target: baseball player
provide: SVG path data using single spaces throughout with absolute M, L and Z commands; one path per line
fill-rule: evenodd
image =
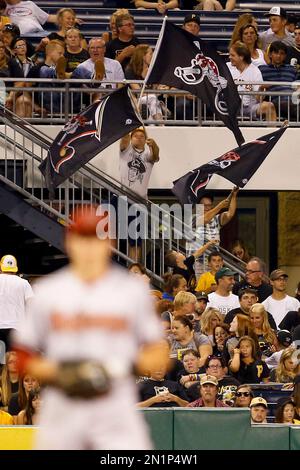
M 40 416 L 40 430 L 37 441 L 37 449 L 148 449 L 151 445 L 142 417 L 134 408 L 138 400 L 132 370 L 134 365 L 141 374 L 153 364 L 167 361 L 167 352 L 161 338 L 161 327 L 155 314 L 148 289 L 144 282 L 126 271 L 111 264 L 111 242 L 105 235 L 105 225 L 94 209 L 75 213 L 74 222 L 66 231 L 66 249 L 70 259 L 70 265 L 36 283 L 34 288 L 35 294 L 30 306 L 27 320 L 15 337 L 16 349 L 19 355 L 20 367 L 36 377 L 47 386 L 44 392 L 44 401 Z

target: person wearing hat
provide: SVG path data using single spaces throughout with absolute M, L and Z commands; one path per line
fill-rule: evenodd
M 251 424 L 266 424 L 267 422 L 268 405 L 266 400 L 262 397 L 256 397 L 251 400 L 250 406 Z
M 289 46 L 294 46 L 294 40 L 293 35 L 286 30 L 287 18 L 287 13 L 285 9 L 279 6 L 273 6 L 266 15 L 269 19 L 270 29 L 261 34 L 260 37 L 262 44 L 262 49 L 268 52 L 268 48 L 271 43 L 276 41 L 280 41 Z
M 218 380 L 215 376 L 211 375 L 204 374 L 200 380 L 200 398 L 190 403 L 186 406 L 191 408 L 198 407 L 228 407 L 228 405 L 217 399 L 218 393 Z
M 239 300 L 237 295 L 232 294 L 232 290 L 234 283 L 234 276 L 236 273 L 227 267 L 222 267 L 215 275 L 217 286 L 216 291 L 208 295 L 209 302 L 207 307 L 213 307 L 218 309 L 221 314 L 225 315 L 231 310 L 239 307 Z
M 300 308 L 300 304 L 298 300 L 286 294 L 288 276 L 285 271 L 281 269 L 277 269 L 272 271 L 270 275 L 270 283 L 273 289 L 273 293 L 265 300 L 262 303 L 267 311 L 271 313 L 273 316 L 277 325 L 278 326 L 289 311 L 295 311 Z
M 275 422 L 277 423 L 288 424 L 294 424 L 299 425 L 300 421 L 296 419 L 295 418 L 295 407 L 293 402 L 291 398 L 289 397 L 281 397 L 277 402 L 276 406 L 275 415 Z
M 28 281 L 23 279 L 17 275 L 18 267 L 16 258 L 12 255 L 5 255 L 1 258 L 0 267 L 0 290 L 1 294 L 0 311 L 0 341 L 4 342 L 7 352 L 10 348 L 10 338 L 12 331 L 18 329 L 20 323 L 25 317 L 25 311 L 27 302 L 33 297 L 33 291 Z M 3 358 L 0 357 L 0 363 Z
M 134 410 L 134 404 L 138 401 L 133 370 L 143 376 L 147 370 L 158 370 L 168 363 L 168 350 L 163 340 L 162 331 L 146 282 L 112 263 L 112 241 L 109 237 L 107 210 L 99 206 L 79 206 L 71 217 L 72 222 L 66 227 L 65 244 L 70 263 L 67 267 L 49 275 L 35 283 L 35 295 L 29 306 L 28 315 L 15 336 L 15 349 L 18 354 L 21 373 L 26 371 L 45 384 L 49 384 L 45 391 L 37 442 L 39 449 L 148 449 L 151 444 L 142 416 Z M 116 408 L 116 402 L 122 411 L 122 420 Z M 80 419 L 74 418 L 74 406 Z M 53 416 L 59 416 L 59 424 Z
M 292 334 L 287 330 L 280 330 L 276 332 L 277 342 L 277 351 L 273 353 L 270 357 L 265 358 L 265 362 L 269 368 L 269 369 L 273 370 L 271 369 L 278 367 L 280 360 L 281 356 L 285 349 L 292 345 L 292 341 L 293 343 Z
M 200 32 L 200 19 L 199 15 L 195 14 L 196 13 L 192 13 L 185 16 L 183 24 L 183 29 L 187 31 L 196 36 L 198 36 Z

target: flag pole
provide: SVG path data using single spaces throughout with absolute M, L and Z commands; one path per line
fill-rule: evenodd
M 153 68 L 160 48 L 165 29 L 166 23 L 166 22 L 168 18 L 166 15 L 163 20 L 163 22 L 156 45 L 147 73 L 146 77 L 145 78 L 138 101 L 138 106 L 140 106 L 141 100 L 145 90 L 145 88 L 151 72 Z

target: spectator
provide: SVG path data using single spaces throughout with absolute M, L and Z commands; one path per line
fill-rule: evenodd
M 251 400 L 252 400 L 254 396 L 251 388 L 250 385 L 240 385 L 237 389 L 235 395 L 234 407 L 243 408 L 247 407 L 248 409 L 250 406 Z
M 4 0 L 0 0 L 0 32 L 3 28 L 3 27 L 11 22 L 9 17 L 4 15 L 6 8 L 6 1 Z
M 265 399 L 261 397 L 256 397 L 251 400 L 250 407 L 251 420 L 251 424 L 263 424 L 267 423 L 267 418 L 266 420 L 268 409 L 268 405 Z
M 9 17 L 12 23 L 16 24 L 20 29 L 21 35 L 25 35 L 44 31 L 42 27 L 46 22 L 55 23 L 57 22 L 57 15 L 50 15 L 39 8 L 35 3 L 31 1 L 15 0 L 6 0 L 7 7 L 5 12 Z
M 223 258 L 221 254 L 217 251 L 212 251 L 208 256 L 208 261 L 209 271 L 204 273 L 200 276 L 196 287 L 196 291 L 202 291 L 208 294 L 215 291 L 217 288 L 215 277 L 216 272 L 220 270 L 223 266 Z M 208 243 L 216 243 L 216 239 Z
M 238 294 L 239 290 L 246 287 L 249 287 L 257 291 L 258 300 L 261 304 L 268 296 L 272 294 L 272 287 L 267 283 L 263 281 L 265 269 L 265 265 L 261 259 L 257 257 L 252 257 L 249 261 L 246 266 L 245 276 L 245 280 L 235 284 L 233 288 L 233 293 Z
M 110 20 L 110 31 L 107 31 L 102 34 L 102 39 L 107 43 L 112 40 L 117 38 L 118 36 L 117 30 L 116 27 L 116 18 L 117 16 L 126 14 L 126 15 L 130 14 L 128 10 L 124 8 L 119 8 L 121 9 L 118 9 L 111 15 Z
M 295 409 L 294 404 L 292 400 L 285 397 L 282 397 L 277 401 L 275 413 L 275 421 L 276 423 L 300 425 L 300 421 L 296 419 L 295 418 Z
M 292 335 L 289 331 L 285 330 L 279 330 L 281 331 L 277 331 L 276 335 L 277 337 L 278 351 L 274 352 L 271 356 L 266 358 L 265 361 L 269 368 L 270 369 L 276 368 L 279 364 L 280 359 L 282 354 L 285 349 L 290 347 L 292 343 L 293 339 L 292 340 Z
M 20 30 L 17 25 L 13 24 L 8 24 L 2 29 L 1 36 L 1 42 L 2 40 L 5 46 L 6 53 L 8 57 L 12 57 L 13 53 L 11 45 L 13 41 L 21 36 Z M 32 54 L 35 51 L 33 50 Z
M 199 352 L 200 358 L 199 363 L 199 367 L 203 366 L 205 362 L 207 357 L 212 353 L 212 347 L 207 337 L 203 334 L 194 332 L 192 322 L 185 316 L 179 316 L 174 319 L 172 323 L 172 333 L 168 339 L 170 345 L 171 353 L 171 357 L 177 357 L 180 361 L 182 358 L 182 354 L 185 350 L 189 349 L 193 349 Z
M 280 323 L 279 326 L 280 329 L 287 330 L 291 332 L 299 325 L 300 325 L 300 308 L 296 311 L 292 311 L 288 312 Z M 299 300 L 299 299 L 296 295 L 296 300 L 300 301 Z
M 225 351 L 226 345 L 226 343 L 230 335 L 229 330 L 229 325 L 226 324 L 221 322 L 220 324 L 214 327 L 213 334 L 213 354 L 217 356 L 221 356 L 222 357 Z
M 274 41 L 269 48 L 269 55 L 271 63 L 268 65 L 260 66 L 260 70 L 264 81 L 268 81 L 287 82 L 286 85 L 262 85 L 261 89 L 267 90 L 273 92 L 284 92 L 288 93 L 279 97 L 276 93 L 270 97 L 276 108 L 278 111 L 280 108 L 280 118 L 285 117 L 297 117 L 297 106 L 292 103 L 290 95 L 294 90 L 290 84 L 297 79 L 297 74 L 295 68 L 291 65 L 286 65 L 287 47 L 282 41 Z
M 9 403 L 13 393 L 18 393 L 19 379 L 17 360 L 17 356 L 15 352 L 10 351 L 5 354 L 6 363 L 2 368 L 0 386 L 0 407 L 3 411 L 7 411 Z
M 197 301 L 196 300 L 195 312 L 197 316 L 198 320 L 200 320 L 202 315 L 205 310 L 207 306 L 208 300 L 208 295 L 203 292 L 197 292 L 195 293 L 196 297 Z
M 252 65 L 258 66 L 262 65 L 266 65 L 266 61 L 264 52 L 262 50 L 259 46 L 259 38 L 257 30 L 253 24 L 247 24 L 240 29 L 239 36 L 239 40 L 247 46 L 250 52 Z
M 171 273 L 167 273 L 163 275 L 164 283 L 164 290 L 162 298 L 168 300 L 173 301 L 177 293 L 183 291 L 187 291 L 187 283 L 185 279 L 182 275 L 177 275 L 179 274 L 172 275 Z
M 194 13 L 192 13 L 185 16 L 183 24 L 183 29 L 187 31 L 196 36 L 198 36 L 200 32 L 200 16 Z
M 231 38 L 229 48 L 237 41 L 240 40 L 240 30 L 245 26 L 250 24 L 254 26 L 257 30 L 257 22 L 253 14 L 249 13 L 245 13 L 240 15 L 239 15 L 234 28 Z
M 276 335 L 274 331 L 270 326 L 267 313 L 263 305 L 259 303 L 251 305 L 250 312 L 250 317 L 253 329 L 258 339 L 260 350 L 262 355 L 262 359 L 269 357 L 275 352 L 277 351 L 278 345 Z
M 234 377 L 242 384 L 266 382 L 269 377 L 269 370 L 264 361 L 259 360 L 254 341 L 250 336 L 244 336 L 240 338 L 237 348 L 235 348 L 233 357 L 229 364 L 229 367 Z
M 244 315 L 249 315 L 251 306 L 258 302 L 257 292 L 254 288 L 246 287 L 245 288 L 241 288 L 238 292 L 240 307 L 229 311 L 224 320 L 227 324 L 231 323 L 236 314 L 240 313 Z M 276 324 L 274 319 L 272 315 L 267 311 L 268 318 L 271 328 L 276 329 Z
M 40 389 L 34 389 L 29 392 L 28 399 L 25 409 L 21 411 L 18 415 L 17 420 L 17 425 L 38 425 L 38 420 L 39 414 L 42 402 L 40 395 Z
M 286 62 L 294 67 L 296 71 L 297 75 L 297 80 L 299 80 L 300 76 L 300 23 L 298 23 L 295 28 L 294 35 L 294 39 L 295 43 L 294 46 L 290 46 L 287 51 Z
M 286 31 L 287 15 L 286 10 L 279 6 L 273 6 L 267 14 L 269 18 L 270 27 L 271 31 L 269 30 L 266 31 L 259 36 L 262 42 L 262 49 L 268 52 L 268 48 L 270 44 L 276 41 L 280 41 L 289 46 L 294 46 L 294 39 L 291 33 Z
M 221 314 L 225 316 L 230 310 L 239 306 L 238 296 L 231 293 L 232 288 L 234 284 L 234 278 L 235 272 L 226 267 L 222 267 L 215 275 L 215 277 L 217 284 L 217 288 L 215 292 L 209 294 L 208 297 L 209 300 L 208 307 L 213 307 L 219 310 Z
M 288 383 L 292 383 L 297 375 L 300 373 L 300 369 L 299 364 L 295 360 L 295 353 L 296 349 L 292 347 L 287 348 L 282 352 L 279 363 L 278 367 L 272 370 L 270 374 L 270 382 Z
M 295 419 L 300 420 L 300 374 L 298 374 L 294 379 L 294 387 L 293 391 L 292 396 L 291 395 L 295 408 Z
M 65 40 L 65 45 L 66 47 L 64 55 L 66 59 L 66 77 L 69 78 L 77 67 L 82 63 L 89 59 L 90 56 L 86 48 L 83 48 L 81 44 L 83 36 L 80 31 L 76 28 L 71 28 L 66 31 Z
M 138 384 L 139 388 L 140 402 L 136 403 L 138 407 L 183 407 L 188 404 L 187 397 L 184 388 L 179 384 L 177 382 L 165 379 L 166 371 L 166 367 L 162 367 L 159 369 L 150 371 L 151 374 L 149 380 L 147 380 Z
M 250 50 L 246 45 L 239 41 L 237 41 L 231 46 L 229 56 L 230 62 L 226 63 L 235 82 L 246 82 L 246 85 L 241 85 L 237 84 L 238 91 L 243 93 L 252 92 L 258 92 L 260 88 L 260 84 L 257 85 L 253 82 L 263 82 L 263 78 L 259 69 L 252 63 Z M 254 120 L 263 117 L 270 121 L 277 121 L 277 116 L 273 103 L 266 101 L 261 101 L 261 97 L 259 95 L 249 94 L 240 95 L 242 103 L 240 114 Z M 252 85 L 248 83 L 252 81 Z
M 235 256 L 242 261 L 246 263 L 250 260 L 250 256 L 246 247 L 244 243 L 241 239 L 238 239 L 234 240 L 231 246 L 230 252 Z
M 270 275 L 270 281 L 273 289 L 273 293 L 265 300 L 262 302 L 266 310 L 268 310 L 273 316 L 277 325 L 279 325 L 287 313 L 287 312 L 292 311 L 298 310 L 300 308 L 300 304 L 298 300 L 286 294 L 287 287 L 287 283 L 288 275 L 284 271 L 280 269 L 275 269 Z
M 19 383 L 18 392 L 12 394 L 8 407 L 8 411 L 13 417 L 17 417 L 17 416 L 22 410 L 26 408 L 26 406 L 28 399 L 29 393 L 31 390 L 39 388 L 39 383 L 37 379 L 28 374 L 26 374 L 19 377 Z
M 34 65 L 32 60 L 28 57 L 27 50 L 27 45 L 26 41 L 22 38 L 18 38 L 14 39 L 11 45 L 12 50 L 14 54 L 14 59 L 13 57 L 12 61 L 15 62 L 20 69 L 21 72 L 25 78 L 28 76 L 30 70 L 33 66 Z
M 186 351 L 182 355 L 182 363 L 184 367 L 184 371 L 180 372 L 178 375 L 178 381 L 187 389 L 191 387 L 198 379 L 202 369 L 199 365 L 199 361 L 200 357 L 198 352 L 191 349 Z M 198 394 L 196 398 L 199 396 L 199 391 Z
M 186 292 L 182 291 L 177 293 L 174 299 L 174 305 L 173 318 L 175 318 L 183 316 L 188 316 L 194 313 L 196 301 L 196 299 L 195 295 L 189 292 Z
M 219 310 L 215 308 L 208 307 L 203 313 L 201 317 L 200 323 L 201 325 L 201 333 L 207 335 L 212 345 L 213 347 L 214 345 L 213 334 L 215 327 L 221 323 L 223 319 L 222 315 L 221 315 Z
M 163 0 L 152 1 L 142 0 L 134 0 L 135 7 L 138 9 L 156 9 L 159 13 L 163 15 L 167 14 L 167 10 L 179 9 L 178 6 L 179 8 L 178 0 L 170 0 L 166 2 Z
M 139 39 L 134 35 L 135 26 L 133 17 L 129 14 L 124 14 L 116 16 L 116 28 L 118 36 L 117 38 L 113 39 L 107 44 L 106 53 L 106 57 L 117 60 L 121 64 L 124 72 L 136 47 L 140 43 Z
M 24 319 L 26 305 L 30 298 L 32 298 L 33 294 L 30 284 L 25 280 L 21 278 L 17 275 L 18 270 L 17 261 L 15 257 L 11 255 L 6 255 L 2 257 L 0 264 L 0 290 L 1 294 L 0 313 L 0 340 L 4 342 L 6 346 L 6 350 L 10 350 L 10 341 L 9 339 L 11 332 L 19 327 L 19 323 Z M 0 43 L 0 62 L 1 60 L 1 41 Z
M 229 332 L 235 336 L 230 337 L 226 344 L 226 348 L 228 353 L 231 359 L 233 356 L 234 350 L 237 346 L 241 337 L 248 336 L 255 337 L 249 315 L 237 314 L 234 318 L 230 324 Z M 258 349 L 258 343 L 256 338 L 255 344 Z
M 228 405 L 223 403 L 221 400 L 217 399 L 218 391 L 218 381 L 216 377 L 211 375 L 203 375 L 200 381 L 200 391 L 201 397 L 194 401 L 188 404 L 187 407 L 195 408 L 196 407 L 228 407 Z
M 199 9 L 200 8 L 204 11 L 221 11 L 223 10 L 230 11 L 234 10 L 236 4 L 236 0 L 201 0 Z

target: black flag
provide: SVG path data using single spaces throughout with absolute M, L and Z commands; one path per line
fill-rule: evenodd
M 287 127 L 283 127 L 278 130 L 270 134 L 263 136 L 258 139 L 243 145 L 227 152 L 223 155 L 199 167 L 173 182 L 174 186 L 172 191 L 178 198 L 182 204 L 191 203 L 198 203 L 203 195 L 204 190 L 213 175 L 217 174 L 227 179 L 239 187 L 244 187 L 260 166 L 281 137 L 285 131 Z
M 245 141 L 238 126 L 237 115 L 241 105 L 241 101 L 236 86 L 233 81 L 231 74 L 223 58 L 210 46 L 204 41 L 188 32 L 165 20 L 153 59 L 145 79 L 145 83 L 169 85 L 187 91 L 204 101 L 234 134 L 239 146 Z
M 65 125 L 49 148 L 47 158 L 43 161 L 39 167 L 45 178 L 47 186 L 52 195 L 55 188 L 107 147 L 134 129 L 144 124 L 135 108 L 130 90 L 127 86 L 119 89 L 92 104 L 83 111 L 73 118 Z

